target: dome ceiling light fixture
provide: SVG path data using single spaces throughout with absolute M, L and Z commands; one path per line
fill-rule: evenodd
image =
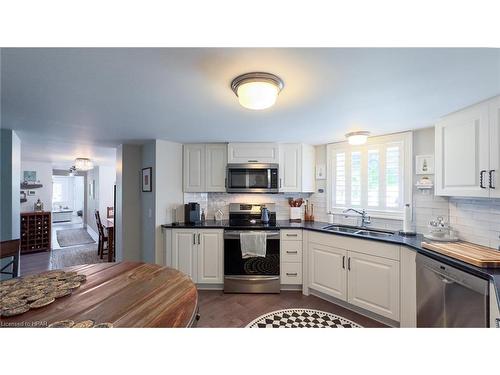
M 370 133 L 369 131 L 357 131 L 353 132 L 350 132 L 345 135 L 350 145 L 361 145 L 365 144 Z
M 274 105 L 280 92 L 284 86 L 283 80 L 274 74 L 262 72 L 252 72 L 250 73 L 243 74 L 233 79 L 231 84 L 231 88 L 238 98 L 239 102 L 243 107 L 254 110 L 260 110 L 268 108 Z
M 87 171 L 93 169 L 94 166 L 92 161 L 88 158 L 76 158 L 75 161 L 75 166 L 76 170 L 83 171 Z

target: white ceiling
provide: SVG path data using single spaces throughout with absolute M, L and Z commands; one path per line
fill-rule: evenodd
M 363 49 L 311 48 L 282 49 L 190 48 L 123 49 L 115 48 L 93 49 L 3 49 L 1 66 L 2 126 L 20 131 L 23 141 L 44 145 L 61 141 L 112 147 L 123 142 L 138 142 L 156 138 L 182 142 L 243 141 L 301 141 L 316 144 L 342 140 L 347 131 L 363 129 L 379 134 L 430 126 L 439 116 L 500 93 L 500 49 Z M 240 106 L 229 86 L 235 76 L 250 71 L 267 71 L 281 76 L 286 85 L 274 108 L 262 111 L 251 111 Z

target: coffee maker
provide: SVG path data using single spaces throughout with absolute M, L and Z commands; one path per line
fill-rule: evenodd
M 201 220 L 200 211 L 200 206 L 198 203 L 194 202 L 189 202 L 191 203 L 185 204 L 185 220 L 184 220 L 186 224 L 200 224 Z

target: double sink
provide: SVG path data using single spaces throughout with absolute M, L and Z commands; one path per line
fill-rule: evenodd
M 329 225 L 321 229 L 333 232 L 342 233 L 346 233 L 364 236 L 370 237 L 385 238 L 394 236 L 394 232 L 387 231 L 374 229 L 369 229 L 361 227 L 350 226 L 344 225 Z

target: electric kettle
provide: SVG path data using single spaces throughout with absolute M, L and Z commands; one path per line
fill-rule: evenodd
M 268 224 L 270 219 L 269 210 L 269 209 L 265 207 L 261 207 L 261 223 L 264 224 Z

